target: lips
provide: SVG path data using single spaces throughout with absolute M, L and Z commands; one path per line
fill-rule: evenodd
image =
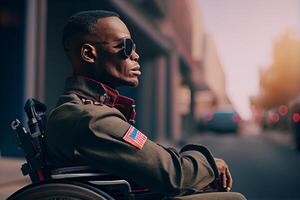
M 138 70 L 140 69 L 140 65 L 136 65 L 136 66 L 132 68 L 133 71 Z
M 132 74 L 137 76 L 141 75 L 141 71 L 138 69 L 140 69 L 140 65 L 136 65 L 135 67 L 131 69 Z

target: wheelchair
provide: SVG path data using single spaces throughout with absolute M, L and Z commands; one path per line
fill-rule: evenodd
M 17 119 L 12 122 L 12 127 L 16 132 L 19 147 L 23 150 L 26 160 L 26 162 L 22 165 L 21 170 L 24 176 L 29 175 L 32 183 L 20 189 L 10 196 L 7 200 L 139 200 L 162 199 L 162 197 L 149 191 L 148 189 L 107 173 L 102 172 L 89 166 L 52 166 L 47 159 L 47 153 L 44 136 L 46 124 L 46 106 L 42 103 L 34 99 L 28 99 L 25 105 L 24 109 L 28 119 L 27 124 L 27 128 Z

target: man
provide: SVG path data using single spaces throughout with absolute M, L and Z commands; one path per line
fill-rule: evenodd
M 146 187 L 152 191 L 161 195 L 178 199 L 245 199 L 241 194 L 228 192 L 192 194 L 202 191 L 212 183 L 216 185 L 220 184 L 224 191 L 229 191 L 232 185 L 232 179 L 228 167 L 222 159 L 214 159 L 210 153 L 205 147 L 198 145 L 187 145 L 179 152 L 171 148 L 166 148 L 153 142 L 131 124 L 134 120 L 135 114 L 133 100 L 119 94 L 115 89 L 119 86 L 137 86 L 139 82 L 138 77 L 141 73 L 138 61 L 139 57 L 129 31 L 116 13 L 100 10 L 77 13 L 70 18 L 64 30 L 63 37 L 63 46 L 70 61 L 73 69 L 73 76 L 66 80 L 65 92 L 60 96 L 57 106 L 50 114 L 47 126 L 46 141 L 50 159 L 54 163 L 59 164 L 88 165 L 96 167 L 101 170 L 134 182 Z

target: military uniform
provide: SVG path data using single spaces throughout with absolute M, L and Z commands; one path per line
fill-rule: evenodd
M 67 79 L 66 83 L 65 92 L 60 97 L 57 106 L 51 113 L 48 120 L 46 135 L 46 143 L 50 161 L 55 164 L 78 165 L 89 165 L 109 173 L 137 183 L 153 191 L 164 195 L 170 197 L 195 193 L 201 191 L 208 185 L 215 180 L 218 171 L 213 158 L 209 151 L 204 147 L 199 145 L 187 145 L 179 152 L 171 148 L 166 148 L 153 142 L 128 122 L 133 120 L 135 116 L 134 105 L 134 101 L 126 97 L 120 95 L 114 90 L 105 85 L 94 80 L 82 77 L 72 77 Z M 177 199 L 221 199 L 222 193 L 219 193 L 217 198 L 212 193 L 202 194 L 190 195 L 182 197 L 175 197 Z M 244 199 L 237 193 L 223 193 L 232 198 L 223 198 L 226 199 Z

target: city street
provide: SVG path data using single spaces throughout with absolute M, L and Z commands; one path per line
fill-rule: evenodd
M 300 152 L 295 151 L 284 133 L 267 132 L 267 133 L 248 134 L 238 137 L 232 134 L 224 134 L 208 133 L 194 137 L 191 142 L 204 144 L 213 152 L 214 156 L 222 158 L 228 163 L 234 180 L 233 191 L 238 191 L 244 194 L 249 200 L 300 200 Z

